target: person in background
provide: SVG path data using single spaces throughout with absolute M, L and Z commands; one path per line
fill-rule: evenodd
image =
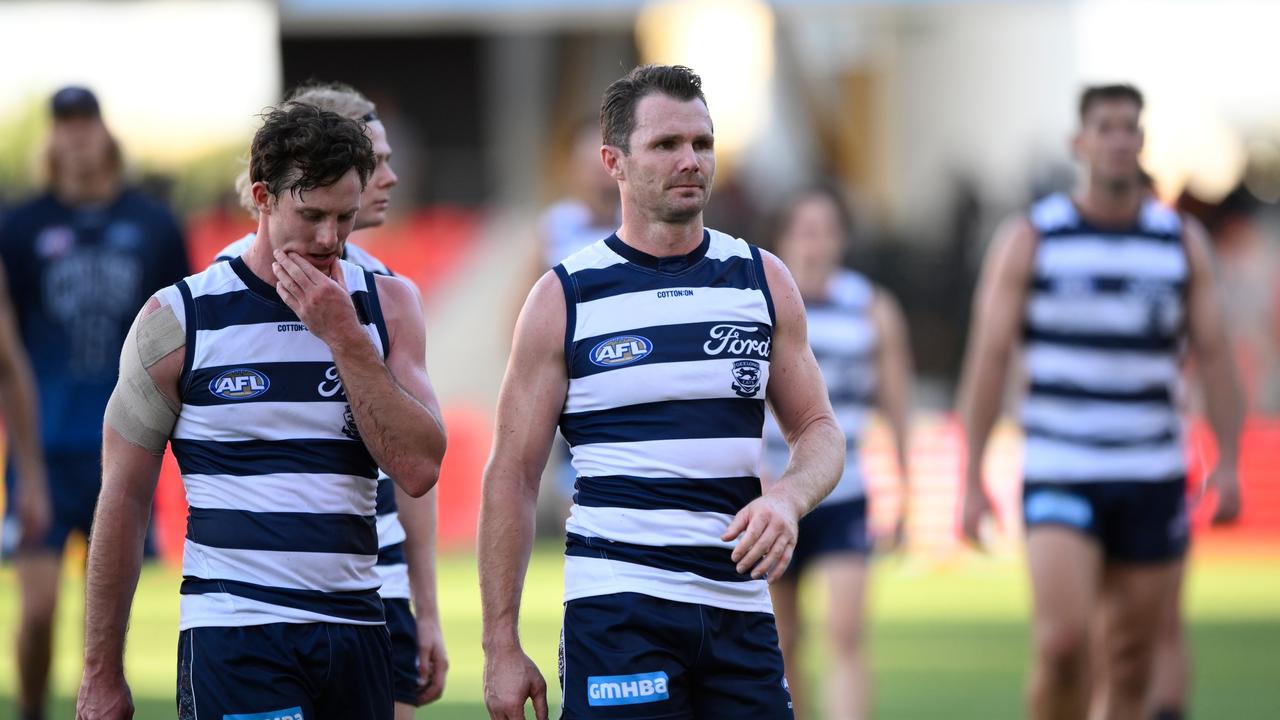
M 101 477 L 102 417 L 116 380 L 119 352 L 137 309 L 154 292 L 183 278 L 189 271 L 183 233 L 171 212 L 125 182 L 123 152 L 103 120 L 97 96 L 87 88 L 69 85 L 51 98 L 52 126 L 46 153 L 48 187 L 39 196 L 8 211 L 0 225 L 0 252 L 18 332 L 34 370 L 51 514 L 38 541 L 29 537 L 35 528 L 20 529 L 21 523 L 39 514 L 28 503 L 41 504 L 24 494 L 39 491 L 38 470 L 20 467 L 33 447 L 20 422 L 8 426 L 20 463 L 8 463 L 4 553 L 13 558 L 22 595 L 17 650 L 19 716 L 24 720 L 44 718 L 63 548 L 72 531 L 88 537 Z M 30 541 L 20 547 L 17 542 L 25 533 Z M 16 481 L 27 472 L 29 483 Z
M 796 547 L 790 567 L 770 588 L 778 630 L 797 718 L 811 717 L 802 669 L 800 580 L 806 569 L 818 570 L 825 578 L 829 593 L 826 623 L 832 661 L 826 673 L 827 705 L 825 716 L 834 720 L 864 720 L 870 713 L 871 681 L 862 643 L 869 556 L 874 545 L 868 529 L 868 492 L 857 449 L 872 410 L 878 408 L 886 420 L 892 436 L 904 502 L 908 492 L 908 436 L 912 361 L 905 320 L 895 298 L 860 274 L 840 266 L 853 234 L 852 220 L 844 200 L 834 188 L 816 186 L 797 193 L 784 207 L 773 230 L 772 247 L 794 276 L 807 314 L 809 343 L 826 382 L 830 401 L 846 437 L 846 462 L 838 485 L 810 514 L 801 519 Z M 766 481 L 781 476 L 791 457 L 785 436 L 771 414 L 766 417 L 764 466 Z M 892 545 L 903 542 L 905 512 L 898 513 Z

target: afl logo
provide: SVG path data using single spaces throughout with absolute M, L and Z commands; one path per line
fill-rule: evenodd
M 270 383 L 266 375 L 253 369 L 245 368 L 236 368 L 222 373 L 213 379 L 209 385 L 210 392 L 217 397 L 230 400 L 245 400 L 260 396 L 268 390 Z
M 627 335 L 610 338 L 596 345 L 592 350 L 590 356 L 590 361 L 597 366 L 606 367 L 625 365 L 635 362 L 645 357 L 653 351 L 653 345 L 651 341 L 641 336 Z

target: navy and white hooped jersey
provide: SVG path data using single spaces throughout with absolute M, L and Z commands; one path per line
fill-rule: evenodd
M 170 442 L 181 471 L 190 511 L 184 553 L 180 628 L 290 622 L 384 623 L 375 564 L 378 557 L 376 526 L 377 466 L 361 439 L 330 351 L 279 298 L 274 288 L 253 274 L 238 256 L 160 291 L 161 300 L 178 310 L 186 335 L 185 361 L 178 385 L 182 408 Z M 359 318 L 379 352 L 385 355 L 389 346 L 373 273 L 339 260 Z
M 864 276 L 849 270 L 841 270 L 830 279 L 827 299 L 818 302 L 806 301 L 808 339 L 827 386 L 832 407 L 846 437 L 846 463 L 839 482 L 822 503 L 831 504 L 863 497 L 866 491 L 858 450 L 858 444 L 874 402 L 877 383 L 875 355 L 879 340 L 872 313 L 875 288 Z M 780 477 L 789 460 L 789 447 L 771 411 L 765 423 L 765 466 L 774 478 Z
M 388 267 L 368 251 L 353 243 L 347 241 L 341 258 L 375 274 L 386 275 L 395 275 Z M 257 233 L 248 233 L 243 237 L 233 242 L 217 253 L 214 262 L 228 261 L 244 254 L 252 243 Z
M 759 465 L 774 314 L 758 250 L 742 240 L 708 229 L 700 246 L 687 256 L 656 258 L 628 246 L 615 235 L 583 249 L 555 267 L 567 300 L 566 355 L 569 383 L 559 428 L 570 446 L 578 478 L 571 515 L 566 524 L 565 600 L 627 592 L 742 611 L 772 612 L 766 582 L 737 573 L 730 557 L 734 543 L 719 539 L 735 514 L 760 494 Z
M 398 518 L 398 510 L 395 498 L 393 482 L 389 476 L 379 470 L 377 514 L 378 546 L 379 550 L 376 569 L 382 583 L 379 592 L 380 596 L 390 599 L 409 599 L 410 595 L 407 565 L 403 549 L 406 534 Z M 382 262 L 366 250 L 349 241 L 344 247 L 343 259 L 377 275 L 394 276 L 393 272 Z M 250 233 L 226 247 L 217 254 L 215 262 L 228 261 L 241 255 L 248 249 L 255 237 L 256 233 Z
M 1181 478 L 1186 473 L 1180 420 L 1175 405 L 1186 316 L 1186 297 L 1189 269 L 1179 215 L 1151 199 L 1143 203 L 1136 226 L 1126 230 L 1099 229 L 1082 218 L 1070 198 L 1060 193 L 1035 204 L 1030 218 L 1039 235 L 1024 321 L 1024 359 L 1030 385 L 1021 411 L 1025 437 L 1024 482 L 1160 481 Z

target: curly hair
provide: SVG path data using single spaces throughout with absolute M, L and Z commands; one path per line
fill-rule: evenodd
M 356 170 L 363 190 L 375 167 L 375 155 L 363 123 L 309 105 L 292 104 L 283 108 L 269 110 L 263 115 L 264 123 L 254 136 L 250 151 L 249 178 L 251 182 L 263 182 L 274 199 L 286 190 L 302 197 L 303 192 L 335 183 L 352 168 Z
M 682 101 L 697 99 L 706 105 L 700 76 L 691 69 L 680 65 L 646 65 L 636 67 L 625 76 L 613 82 L 605 91 L 600 116 L 600 127 L 604 143 L 622 149 L 624 153 L 630 154 L 629 139 L 635 128 L 635 110 L 640 100 L 651 93 L 660 93 Z

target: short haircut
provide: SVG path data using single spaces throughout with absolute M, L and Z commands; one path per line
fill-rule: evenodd
M 1079 102 L 1079 118 L 1082 125 L 1088 112 L 1096 103 L 1107 101 L 1124 100 L 1133 102 L 1141 112 L 1144 106 L 1144 99 L 1142 94 L 1133 84 L 1110 84 L 1104 85 L 1088 86 L 1082 91 Z
M 617 147 L 630 154 L 629 139 L 635 128 L 635 110 L 640 100 L 651 93 L 661 93 L 681 101 L 697 99 L 706 105 L 701 78 L 690 68 L 679 65 L 645 65 L 636 67 L 625 76 L 613 82 L 604 93 L 600 116 L 600 127 L 604 144 Z
M 347 118 L 309 105 L 294 104 L 265 112 L 263 126 L 256 132 L 251 146 L 249 172 L 251 182 L 264 182 L 273 198 L 278 198 L 283 191 L 295 192 L 301 200 L 303 192 L 333 184 L 354 168 L 360 179 L 362 192 L 375 166 L 375 156 L 363 122 Z

